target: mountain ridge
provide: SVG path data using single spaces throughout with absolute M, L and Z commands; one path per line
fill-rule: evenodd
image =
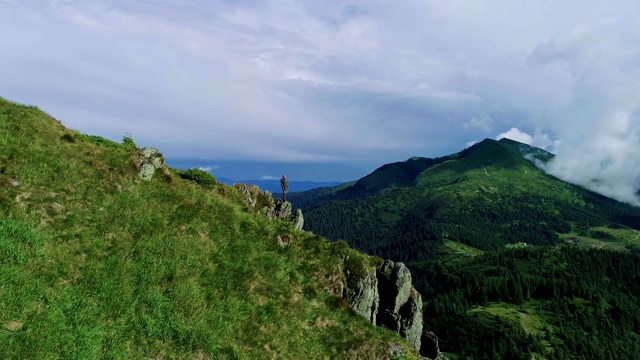
M 555 233 L 567 233 L 576 221 L 603 224 L 612 222 L 637 229 L 640 225 L 640 210 L 632 206 L 617 202 L 575 185 L 569 184 L 543 172 L 533 162 L 551 159 L 553 154 L 507 139 L 498 141 L 487 139 L 458 153 L 434 159 L 421 158 L 384 165 L 351 185 L 327 190 L 319 196 L 305 200 L 301 207 L 306 211 L 309 229 L 334 239 L 343 239 L 368 252 L 367 242 L 378 237 L 413 242 L 410 238 L 426 235 L 440 242 L 451 236 L 457 236 L 456 241 L 482 247 L 491 244 L 479 238 L 499 240 L 500 246 L 510 242 L 508 237 L 526 228 L 536 230 L 532 233 L 545 234 L 541 239 L 534 235 L 528 242 L 535 243 L 543 239 L 550 244 L 558 241 Z M 501 234 L 493 233 L 491 221 L 481 222 L 486 230 L 476 229 L 477 235 L 470 232 L 461 233 L 460 226 L 451 222 L 446 217 L 463 221 L 462 214 L 498 219 L 506 216 Z M 515 221 L 519 210 L 532 214 L 525 220 Z M 353 227 L 329 225 L 336 222 L 357 225 Z M 306 193 L 291 195 L 293 204 Z M 594 206 L 603 208 L 599 213 L 592 210 Z M 419 229 L 425 222 L 433 225 Z M 498 206 L 495 214 L 489 207 Z M 410 260 L 401 254 L 402 261 Z M 557 217 L 564 212 L 562 219 Z M 334 212 L 341 215 L 333 217 Z
M 227 185 L 232 186 L 237 183 L 240 183 L 258 186 L 260 188 L 265 191 L 268 191 L 274 194 L 281 193 L 280 180 L 276 179 L 263 180 L 259 179 L 239 180 L 234 180 L 222 177 L 217 177 L 218 181 Z M 289 193 L 296 192 L 306 191 L 318 188 L 329 187 L 334 187 L 343 183 L 341 182 L 321 182 L 301 180 L 294 180 L 288 179 Z
M 0 98 L 0 333 L 0 352 L 7 358 L 202 358 L 356 358 L 373 357 L 389 358 L 400 353 L 407 358 L 416 358 L 416 350 L 396 333 L 377 327 L 355 313 L 341 296 L 340 283 L 345 291 L 351 288 L 346 266 L 353 270 L 380 259 L 356 252 L 344 244 L 333 244 L 318 235 L 297 231 L 291 222 L 272 219 L 243 204 L 241 190 L 221 184 L 203 171 L 180 171 L 166 166 L 161 154 L 152 149 L 138 149 L 130 136 L 120 143 L 70 130 L 35 107 L 16 104 Z M 261 211 L 264 203 L 255 203 Z
M 640 322 L 640 294 L 635 282 L 640 276 L 640 233 L 640 209 L 563 181 L 542 171 L 536 164 L 554 158 L 552 153 L 507 139 L 498 141 L 487 139 L 458 153 L 435 159 L 412 158 L 426 165 L 417 175 L 409 165 L 405 174 L 397 174 L 407 163 L 402 162 L 385 165 L 355 183 L 369 186 L 346 186 L 327 190 L 315 197 L 304 193 L 291 195 L 291 201 L 296 205 L 300 195 L 308 229 L 334 240 L 342 239 L 361 251 L 405 262 L 414 275 L 417 289 L 422 293 L 425 310 L 425 331 L 432 331 L 439 336 L 441 350 L 462 357 L 528 359 L 542 357 L 549 359 L 591 359 L 596 352 L 600 358 L 634 357 L 638 344 L 636 321 L 616 327 L 612 325 L 614 313 L 623 312 Z M 614 300 L 616 311 L 604 311 L 597 296 Z M 614 288 L 599 282 L 602 275 L 593 274 L 606 268 Z M 610 329 L 606 335 L 585 336 L 594 326 Z M 571 321 L 570 309 L 578 307 L 583 317 Z M 539 323 L 535 328 L 525 318 Z M 599 269 L 591 268 L 590 263 L 598 263 Z M 580 274 L 588 274 L 589 281 L 582 279 Z
M 537 148 L 505 138 L 498 141 L 490 139 L 486 139 L 469 147 L 457 153 L 435 158 L 413 157 L 406 160 L 382 165 L 369 174 L 353 182 L 352 186 L 339 188 L 341 194 L 336 196 L 342 198 L 353 198 L 363 196 L 373 195 L 381 191 L 387 191 L 411 186 L 420 174 L 430 167 L 452 160 L 464 159 L 481 167 L 486 172 L 485 165 L 490 165 L 493 160 L 480 156 L 487 164 L 483 164 L 475 161 L 478 151 L 487 151 L 486 147 L 493 147 L 501 144 L 500 150 L 508 150 L 513 155 L 518 151 L 517 156 L 525 155 L 530 158 L 529 163 L 536 160 L 545 162 L 551 159 L 554 155 L 544 150 Z M 514 163 L 519 160 L 513 159 Z
M 640 290 L 637 286 L 640 273 L 640 209 L 563 181 L 542 171 L 535 163 L 549 161 L 553 154 L 510 140 L 487 139 L 458 153 L 431 160 L 413 159 L 427 165 L 418 175 L 409 165 L 405 174 L 398 174 L 406 162 L 382 166 L 353 185 L 316 192 L 292 194 L 290 201 L 304 208 L 308 229 L 334 240 L 344 240 L 360 251 L 405 262 L 414 275 L 416 287 L 424 296 L 425 331 L 434 331 L 440 339 L 440 349 L 459 358 L 552 359 L 637 358 L 640 351 Z M 633 320 L 617 321 L 619 315 Z

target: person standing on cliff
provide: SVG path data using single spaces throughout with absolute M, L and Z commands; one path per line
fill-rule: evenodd
M 283 194 L 283 201 L 286 201 L 286 193 L 288 189 L 288 183 L 286 177 L 286 175 L 283 175 L 280 181 L 281 187 Z

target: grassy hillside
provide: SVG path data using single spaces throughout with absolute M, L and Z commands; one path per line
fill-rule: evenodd
M 434 331 L 440 339 L 441 350 L 461 359 L 640 359 L 640 253 L 640 209 L 605 197 L 549 176 L 534 166 L 531 160 L 546 161 L 554 155 L 508 139 L 498 141 L 486 140 L 459 153 L 436 159 L 415 159 L 426 166 L 417 175 L 414 167 L 401 162 L 384 166 L 348 187 L 326 190 L 323 195 L 306 201 L 306 228 L 333 239 L 343 239 L 362 251 L 407 262 L 413 273 L 417 288 L 425 298 L 425 329 Z
M 397 336 L 375 327 L 353 313 L 334 295 L 338 264 L 343 258 L 328 241 L 312 234 L 295 232 L 291 224 L 254 215 L 243 208 L 235 189 L 219 184 L 202 184 L 182 179 L 169 169 L 158 171 L 151 182 L 138 180 L 137 149 L 130 136 L 119 143 L 71 131 L 35 107 L 17 105 L 0 98 L 0 354 L 9 359 L 72 358 L 291 359 L 388 357 L 391 344 L 400 343 L 410 358 L 411 348 Z M 277 236 L 291 239 L 291 246 L 279 247 Z

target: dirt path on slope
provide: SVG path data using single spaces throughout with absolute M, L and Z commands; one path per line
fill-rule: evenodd
M 524 313 L 519 312 L 522 318 L 522 325 L 524 329 L 527 334 L 531 334 L 532 332 L 532 330 L 530 330 L 529 317 L 529 315 Z
M 486 175 L 489 176 L 488 172 L 485 166 L 477 162 L 470 160 L 466 159 L 462 159 L 470 162 L 471 162 L 478 165 L 482 167 Z

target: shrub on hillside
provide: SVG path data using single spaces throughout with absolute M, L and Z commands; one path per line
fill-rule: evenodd
M 125 149 L 128 150 L 134 150 L 138 149 L 138 147 L 136 143 L 134 141 L 131 135 L 132 134 L 127 133 L 123 138 L 122 142 L 120 146 Z
M 94 135 L 90 135 L 79 133 L 75 133 L 73 136 L 74 140 L 68 138 L 68 134 L 63 135 L 62 139 L 69 142 L 75 142 L 75 140 L 83 141 L 92 143 L 102 147 L 111 148 L 122 148 L 126 150 L 135 150 L 138 148 L 131 135 L 127 133 L 123 138 L 122 143 L 118 143 L 100 136 Z
M 74 134 L 66 133 L 61 137 L 61 140 L 71 143 L 75 143 L 76 142 L 76 138 L 72 135 Z
M 178 171 L 178 176 L 184 179 L 190 180 L 202 185 L 216 185 L 217 181 L 214 176 L 207 172 L 199 169 L 195 169 L 183 170 Z

